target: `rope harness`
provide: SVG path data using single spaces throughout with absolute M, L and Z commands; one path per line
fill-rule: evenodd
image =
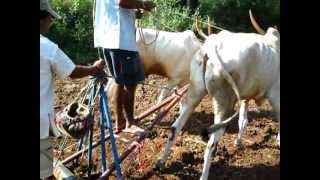
M 138 28 L 139 35 L 142 40 L 142 41 L 144 44 L 144 45 L 148 46 L 154 43 L 157 39 L 160 32 L 159 27 L 160 29 L 160 25 L 168 29 L 173 32 L 177 31 L 173 29 L 173 28 L 166 25 L 160 21 L 160 15 L 161 9 L 164 9 L 161 6 L 161 5 L 156 7 L 154 12 L 148 17 L 150 17 L 154 20 L 155 24 L 156 35 L 155 39 L 150 42 L 147 43 L 143 34 L 143 31 L 141 25 L 142 25 L 142 21 L 141 19 L 137 19 L 138 25 L 137 30 Z M 198 21 L 199 23 L 210 26 L 219 30 L 226 30 L 226 29 L 210 23 L 199 20 Z M 193 21 L 195 21 L 195 19 L 182 14 L 177 12 L 171 12 L 172 14 L 177 15 L 185 19 L 189 19 Z

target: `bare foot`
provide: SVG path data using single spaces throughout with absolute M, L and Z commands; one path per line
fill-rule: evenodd
M 117 133 L 115 134 L 122 132 L 123 128 L 121 129 L 116 128 L 112 131 L 114 131 L 114 133 Z
M 123 132 L 130 133 L 136 135 L 138 135 L 144 132 L 145 130 L 135 125 L 130 125 L 130 126 L 125 128 L 123 131 Z
M 115 129 L 115 133 L 119 133 L 120 132 L 124 129 L 126 128 L 125 121 L 117 121 L 116 124 Z M 123 123 L 118 123 L 121 122 Z

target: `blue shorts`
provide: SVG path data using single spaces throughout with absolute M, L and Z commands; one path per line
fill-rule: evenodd
M 123 85 L 127 85 L 131 86 L 136 85 L 145 79 L 144 72 L 144 68 L 139 56 L 138 52 L 118 49 L 104 49 L 103 52 L 104 57 L 107 62 L 109 70 L 112 75 L 115 79 L 116 83 Z

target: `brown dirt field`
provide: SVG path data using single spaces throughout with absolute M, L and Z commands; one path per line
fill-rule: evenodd
M 154 171 L 152 167 L 158 156 L 163 150 L 166 142 L 170 126 L 178 116 L 178 105 L 155 127 L 150 136 L 146 138 L 140 149 L 140 153 L 130 155 L 121 165 L 122 171 L 126 179 L 150 179 L 154 180 L 163 179 L 167 180 L 180 179 L 199 179 L 202 170 L 204 150 L 207 143 L 202 141 L 200 136 L 201 130 L 213 123 L 213 116 L 211 100 L 207 95 L 198 106 L 193 114 L 177 138 L 177 141 L 172 148 L 172 152 L 166 163 L 166 168 L 164 172 Z M 237 121 L 234 121 L 227 129 L 220 142 L 216 155 L 212 160 L 210 171 L 209 179 L 224 180 L 273 180 L 280 179 L 280 150 L 276 145 L 275 141 L 278 130 L 278 124 L 268 102 L 264 103 L 261 107 L 257 107 L 253 101 L 250 101 L 248 117 L 249 121 L 244 134 L 244 148 L 240 149 L 235 148 L 233 144 L 238 131 Z M 56 99 L 55 97 L 56 106 L 64 106 L 71 102 L 77 95 L 87 82 L 88 78 L 77 80 L 70 80 L 56 81 Z M 140 84 L 137 89 L 135 109 L 135 114 L 137 115 L 154 105 L 159 94 L 159 90 L 151 87 L 145 86 L 143 92 Z M 85 169 L 87 165 L 87 161 L 85 160 L 76 166 L 71 163 L 65 165 L 82 179 L 87 179 Z M 98 176 L 101 172 L 100 146 L 94 149 L 93 163 L 94 161 L 93 175 Z M 77 141 L 68 139 L 68 143 L 60 158 L 63 159 L 75 152 L 75 147 L 71 145 Z M 156 76 L 150 76 L 146 81 L 146 83 L 157 85 L 161 85 L 165 83 L 166 79 Z M 107 142 L 107 167 L 113 158 L 111 151 L 111 145 Z M 121 142 L 117 141 L 119 155 L 127 148 L 128 143 Z M 146 127 L 152 119 L 151 116 L 143 120 L 141 127 Z M 96 133 L 99 133 L 97 121 L 99 116 L 97 110 L 95 113 L 95 127 Z M 55 144 L 55 154 L 58 159 L 59 147 L 59 140 Z M 120 136 L 130 138 L 130 137 L 121 132 Z M 114 172 L 109 179 L 116 179 Z M 111 108 L 111 117 L 115 116 Z

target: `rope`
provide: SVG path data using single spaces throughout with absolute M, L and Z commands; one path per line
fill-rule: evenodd
M 157 39 L 160 31 L 156 28 L 156 35 L 155 39 L 150 42 L 151 43 L 146 43 L 145 37 L 144 37 L 142 28 L 140 26 L 138 29 L 138 31 L 143 43 L 144 43 L 144 45 L 148 46 L 154 43 Z M 138 20 L 138 24 L 140 24 L 139 22 Z M 139 26 L 141 25 L 137 25 Z
M 157 28 L 157 23 L 156 26 L 156 35 L 155 39 L 150 42 L 151 43 L 146 43 L 145 37 L 144 37 L 142 28 L 141 27 L 141 21 L 142 23 L 141 19 L 139 20 L 138 18 L 138 28 L 139 34 L 141 38 L 143 43 L 147 46 L 151 45 L 152 44 L 157 40 L 159 33 L 160 32 L 158 26 Z M 151 17 L 153 17 L 154 13 L 155 15 L 155 17 L 153 18 L 159 19 L 159 14 L 160 10 L 159 12 L 156 6 L 155 10 L 156 11 L 152 13 Z
M 89 102 L 88 104 L 89 108 L 89 113 L 88 122 L 89 126 L 88 133 L 89 138 L 88 151 L 88 176 L 90 179 L 91 174 L 91 170 L 92 154 L 93 132 L 93 128 L 94 112 L 93 114 L 94 107 L 94 103 L 97 92 L 96 91 L 97 80 L 95 77 L 93 80 L 92 78 L 93 88 L 92 86 Z
M 211 24 L 210 24 L 206 22 L 199 20 L 198 22 L 202 23 L 203 24 L 208 25 L 217 29 L 221 30 L 225 30 L 227 29 Z M 196 21 L 192 18 L 187 16 L 185 16 L 182 14 L 173 12 L 173 14 L 175 14 L 187 19 L 191 19 L 192 21 Z
M 169 88 L 165 86 L 155 85 L 142 82 L 139 82 L 141 83 L 137 83 L 145 86 L 147 86 L 159 89 L 165 89 L 170 91 L 175 90 L 177 89 L 175 88 Z
M 86 92 L 84 96 L 81 96 L 86 89 L 87 91 L 88 90 L 91 85 L 91 81 L 89 81 L 86 85 L 86 86 L 82 88 L 77 96 L 74 100 L 74 102 L 81 100 L 79 99 L 84 99 L 85 95 L 86 97 L 87 92 L 86 90 Z M 83 102 L 83 100 L 82 100 L 79 102 Z
M 160 24 L 170 30 L 170 31 L 175 32 L 175 30 L 170 27 L 169 27 L 162 23 L 160 21 L 159 15 L 156 17 L 152 15 L 150 17 L 154 19 L 158 24 Z M 198 22 L 202 24 L 210 26 L 220 30 L 226 30 L 226 28 L 220 27 L 216 25 L 212 24 L 210 24 L 207 22 L 206 22 L 199 20 Z M 193 21 L 195 21 L 195 19 L 182 14 L 177 12 L 170 12 L 173 14 L 181 16 L 182 18 L 189 19 Z M 162 9 L 162 7 L 157 5 L 155 13 L 156 12 L 161 12 L 157 9 Z
M 65 149 L 65 147 L 67 143 L 67 139 L 69 139 L 65 136 L 63 136 L 63 138 L 62 142 L 60 142 L 59 150 L 59 154 L 57 160 L 54 165 L 53 167 L 55 167 L 57 165 L 58 161 L 61 157 L 63 153 L 62 154 L 64 147 Z
M 176 87 L 170 88 L 165 86 L 150 84 L 143 82 L 139 82 L 136 84 L 139 84 L 143 86 L 147 86 L 159 89 L 165 89 L 171 91 L 175 91 L 176 93 L 177 89 Z M 107 78 L 111 79 L 110 78 L 114 79 L 114 77 L 112 76 L 107 75 L 102 78 Z

